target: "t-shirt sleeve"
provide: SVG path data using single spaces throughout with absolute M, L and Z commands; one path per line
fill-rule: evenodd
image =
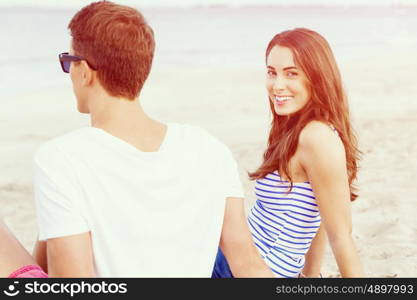
M 230 150 L 226 146 L 226 149 L 223 162 L 220 164 L 222 177 L 223 186 L 225 191 L 225 197 L 231 197 L 244 198 L 244 194 L 238 170 L 238 166 Z
M 68 160 L 59 148 L 53 145 L 47 145 L 41 147 L 35 155 L 34 164 L 34 192 L 40 240 L 83 233 L 89 231 L 89 227 L 81 211 L 80 206 L 81 196 L 80 187 L 77 183 L 76 174 Z

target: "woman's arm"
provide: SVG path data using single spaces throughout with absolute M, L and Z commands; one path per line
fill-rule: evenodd
M 221 249 L 226 258 L 234 277 L 274 277 L 273 273 L 265 263 L 255 246 L 247 223 L 244 211 L 243 198 L 234 198 L 230 197 L 226 199 L 226 206 L 220 244 Z
M 364 277 L 362 265 L 352 238 L 351 209 L 350 194 L 346 164 L 345 152 L 343 144 L 337 136 L 328 126 L 323 123 L 314 121 L 310 123 L 305 127 L 300 135 L 299 144 L 300 158 L 300 162 L 307 174 L 313 188 L 320 212 L 323 226 L 327 233 L 329 241 L 338 265 L 342 277 Z
M 0 277 L 7 277 L 13 272 L 24 266 L 29 265 L 36 264 L 33 258 L 20 243 L 9 230 L 4 223 L 0 219 Z
M 321 269 L 322 263 L 326 248 L 327 238 L 325 230 L 322 225 L 314 238 L 310 247 L 305 257 L 305 264 L 302 273 L 305 277 L 321 277 Z

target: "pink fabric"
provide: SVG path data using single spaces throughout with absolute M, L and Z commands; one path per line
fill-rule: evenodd
M 11 274 L 8 278 L 48 278 L 48 275 L 37 265 L 28 265 L 23 267 L 22 267 Z

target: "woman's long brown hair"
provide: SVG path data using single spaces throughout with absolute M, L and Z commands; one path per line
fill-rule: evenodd
M 306 74 L 310 91 L 310 98 L 306 105 L 299 111 L 289 116 L 280 116 L 275 113 L 272 101 L 269 101 L 273 117 L 268 141 L 268 145 L 263 157 L 263 162 L 257 170 L 249 175 L 252 180 L 263 178 L 268 174 L 277 170 L 284 177 L 290 181 L 290 189 L 294 186 L 289 169 L 289 162 L 297 150 L 299 135 L 303 128 L 310 122 L 314 120 L 321 121 L 334 126 L 344 144 L 351 201 L 357 199 L 356 189 L 352 183 L 356 179 L 360 152 L 357 147 L 357 140 L 350 123 L 349 110 L 347 98 L 342 86 L 341 76 L 329 44 L 321 35 L 311 30 L 303 28 L 297 28 L 293 30 L 285 31 L 274 36 L 268 45 L 266 52 L 266 59 L 274 46 L 288 47 L 292 51 L 296 65 Z

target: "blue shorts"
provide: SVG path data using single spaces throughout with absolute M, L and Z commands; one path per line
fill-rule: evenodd
M 228 263 L 220 248 L 219 247 L 218 251 L 214 265 L 214 266 L 211 278 L 234 278 L 234 277 L 231 271 Z

